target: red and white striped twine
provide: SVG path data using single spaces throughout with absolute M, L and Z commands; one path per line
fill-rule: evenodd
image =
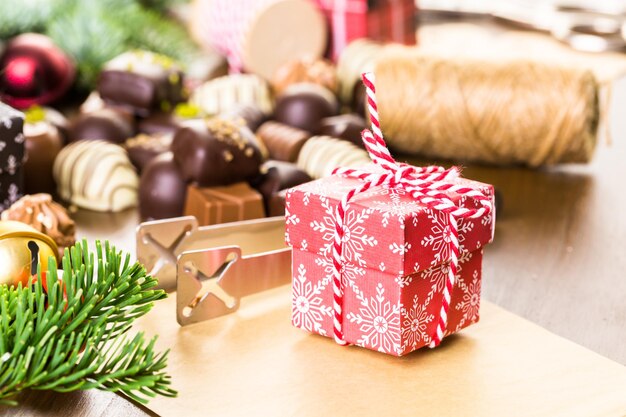
M 448 276 L 444 290 L 442 304 L 436 324 L 436 332 L 432 335 L 429 347 L 437 347 L 445 335 L 452 291 L 454 287 L 458 270 L 458 260 L 460 251 L 457 219 L 476 218 L 486 215 L 492 211 L 491 199 L 478 190 L 450 182 L 460 174 L 456 167 L 447 170 L 442 167 L 433 166 L 420 168 L 398 163 L 393 159 L 384 141 L 380 124 L 375 93 L 374 74 L 365 72 L 362 76 L 366 91 L 372 131 L 362 131 L 362 139 L 373 162 L 383 168 L 383 172 L 369 172 L 352 169 L 338 168 L 333 173 L 362 181 L 361 185 L 349 191 L 342 199 L 337 207 L 335 217 L 335 230 L 333 246 L 333 279 L 334 339 L 339 344 L 346 345 L 343 329 L 343 294 L 344 284 L 342 275 L 345 261 L 343 254 L 344 237 L 346 232 L 344 221 L 350 201 L 357 195 L 371 188 L 380 186 L 404 188 L 414 199 L 429 209 L 446 213 L 449 225 L 448 229 L 449 261 Z M 469 196 L 480 203 L 480 207 L 475 210 L 457 206 L 448 196 L 452 193 Z

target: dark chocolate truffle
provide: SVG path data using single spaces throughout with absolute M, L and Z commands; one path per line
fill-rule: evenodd
M 246 180 L 259 174 L 259 168 L 262 162 L 262 156 L 253 133 L 246 127 L 232 121 L 215 118 L 204 121 L 198 121 L 178 131 L 174 138 L 172 145 L 175 160 L 180 168 L 185 180 L 194 182 L 203 187 L 225 185 Z
M 112 143 L 119 144 L 123 143 L 126 139 L 134 135 L 134 126 L 132 117 L 120 111 L 106 108 L 84 114 L 80 114 L 73 122 L 71 128 L 71 140 L 74 142 L 81 140 L 104 140 Z
M 150 161 L 159 155 L 169 151 L 172 140 L 172 135 L 149 135 L 141 134 L 129 139 L 124 143 L 124 147 L 129 155 L 129 159 L 136 168 L 141 173 Z
M 117 105 L 122 105 L 133 111 L 136 115 L 147 116 L 153 109 L 170 110 L 184 98 L 183 81 L 183 73 L 179 66 L 171 59 L 165 56 L 146 51 L 137 50 L 124 53 L 110 61 L 105 65 L 98 82 L 98 92 L 104 101 Z
M 26 194 L 46 193 L 51 194 L 55 193 L 56 189 L 56 185 L 52 173 L 55 159 L 63 147 L 63 140 L 58 128 L 46 120 L 42 108 L 35 108 L 26 112 L 26 116 L 24 128 L 26 155 L 26 159 L 24 163 L 24 185 Z
M 140 213 L 142 220 L 152 220 L 176 217 L 182 216 L 186 197 L 187 186 L 178 167 L 174 161 L 174 157 L 171 152 L 167 152 L 156 157 L 146 166 L 140 178 L 139 193 L 139 203 Z
M 356 114 L 344 114 L 323 119 L 321 122 L 320 134 L 333 137 L 347 140 L 356 145 L 365 148 L 360 133 L 368 127 L 364 118 Z
M 306 84 L 304 83 L 291 85 L 277 100 L 274 115 L 275 120 L 282 123 L 290 126 L 299 128 L 317 135 L 320 128 L 320 121 L 324 118 L 336 115 L 338 111 L 338 104 L 334 95 L 323 87 L 313 84 Z

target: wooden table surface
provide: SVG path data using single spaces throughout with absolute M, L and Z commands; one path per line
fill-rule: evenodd
M 504 203 L 498 214 L 495 241 L 485 251 L 483 285 L 484 298 L 538 324 L 555 333 L 571 340 L 626 366 L 626 195 L 622 186 L 626 171 L 626 118 L 620 117 L 619 112 L 626 108 L 626 82 L 621 81 L 614 90 L 614 100 L 611 115 L 612 144 L 600 143 L 593 161 L 590 165 L 563 166 L 536 170 L 521 168 L 499 168 L 468 165 L 463 172 L 466 177 L 494 184 L 501 193 Z M 62 394 L 43 392 L 30 392 L 23 395 L 21 408 L 0 409 L 0 414 L 11 416 L 39 415 L 62 416 L 146 416 L 146 410 L 114 394 L 91 391 L 82 393 Z M 134 247 L 133 230 L 137 217 L 134 211 L 115 215 L 76 215 L 83 236 L 107 238 L 129 251 Z

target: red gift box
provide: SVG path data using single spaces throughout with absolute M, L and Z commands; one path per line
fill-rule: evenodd
M 416 6 L 414 0 L 314 0 L 326 16 L 331 30 L 329 56 L 336 60 L 343 50 L 351 41 L 361 38 L 369 38 L 376 41 L 385 42 L 394 42 L 412 45 L 416 44 L 416 30 L 415 26 Z
M 404 189 L 378 186 L 356 195 L 345 213 L 343 284 L 343 329 L 345 342 L 399 356 L 406 354 L 430 343 L 443 302 L 443 293 L 449 266 L 449 225 L 446 214 L 426 207 L 412 198 Z M 333 263 L 332 249 L 334 236 L 336 207 L 347 192 L 362 184 L 358 180 L 336 175 L 301 185 L 288 191 L 286 199 L 286 241 L 293 249 L 293 296 L 292 319 L 294 326 L 326 336 L 333 336 L 333 292 L 332 285 Z M 479 320 L 482 248 L 493 239 L 494 217 L 492 212 L 483 217 L 458 219 L 460 251 L 458 275 L 452 292 L 445 335 L 454 333 Z M 478 190 L 493 201 L 493 186 L 461 178 L 455 178 L 451 183 Z M 472 197 L 448 192 L 448 197 L 458 206 L 474 210 L 481 204 Z

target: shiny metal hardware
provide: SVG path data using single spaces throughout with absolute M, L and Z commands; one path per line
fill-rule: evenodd
M 243 297 L 279 286 L 289 284 L 291 280 L 291 250 L 284 242 L 284 218 L 280 217 L 229 223 L 198 228 L 195 217 L 183 217 L 143 223 L 137 228 L 137 250 L 138 260 L 145 265 L 149 273 L 159 280 L 159 286 L 167 290 L 177 290 L 177 320 L 182 326 L 213 318 L 236 311 Z

